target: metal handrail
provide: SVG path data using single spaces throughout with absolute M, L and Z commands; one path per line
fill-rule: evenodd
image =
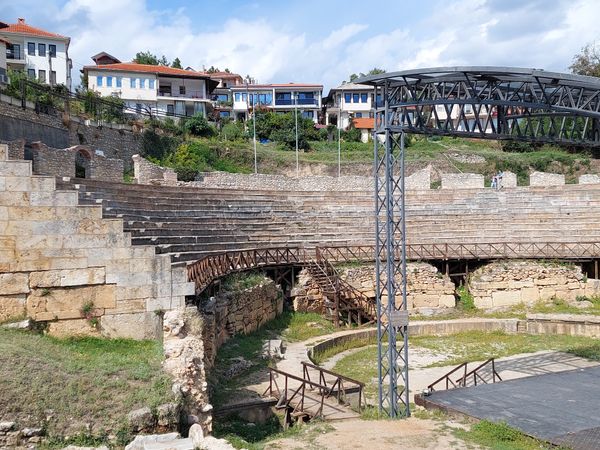
M 450 376 L 454 373 L 461 369 L 463 369 L 466 375 L 467 366 L 468 362 L 464 362 L 456 367 L 452 370 L 438 379 L 432 383 L 427 387 L 428 391 L 431 392 L 435 391 L 434 386 L 442 381 L 446 380 L 446 390 L 448 390 L 451 383 L 454 388 L 459 387 L 453 382 Z
M 473 382 L 476 386 L 478 377 L 485 385 L 489 383 L 478 373 L 482 368 L 491 363 L 492 369 L 492 382 L 495 383 L 497 377 L 499 381 L 503 380 L 495 369 L 495 358 L 490 358 L 469 372 L 464 374 L 462 378 L 455 380 L 462 387 L 466 387 L 467 379 L 471 376 L 473 376 Z
M 312 369 L 319 372 L 319 382 L 326 386 L 327 386 L 327 381 L 325 378 L 325 374 L 335 377 L 335 381 L 331 386 L 329 392 L 328 397 L 335 392 L 336 386 L 338 387 L 337 396 L 338 401 L 340 401 L 340 393 L 345 397 L 353 388 L 346 389 L 343 383 L 343 381 L 356 385 L 356 389 L 358 389 L 358 410 L 362 410 L 362 401 L 365 384 L 362 382 L 326 369 L 308 362 L 302 362 L 303 368 L 303 378 L 310 380 L 310 374 L 308 369 Z

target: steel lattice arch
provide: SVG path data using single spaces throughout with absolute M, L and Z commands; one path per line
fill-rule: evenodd
M 374 86 L 376 101 L 374 139 L 376 294 L 377 299 L 379 403 L 380 412 L 393 418 L 410 416 L 408 368 L 408 320 L 406 282 L 407 247 L 406 243 L 404 165 L 404 137 L 406 133 L 557 144 L 579 147 L 600 147 L 600 78 L 548 72 L 543 70 L 499 67 L 445 67 L 386 73 L 361 78 L 356 82 Z

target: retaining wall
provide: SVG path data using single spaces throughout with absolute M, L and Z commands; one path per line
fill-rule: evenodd
M 239 334 L 247 334 L 257 330 L 264 324 L 281 314 L 283 310 L 283 295 L 279 286 L 275 285 L 274 281 L 266 278 L 259 285 L 241 291 L 231 292 L 224 292 L 210 299 L 202 308 L 202 312 L 204 323 L 203 336 L 206 365 L 212 366 L 218 350 L 229 339 Z
M 0 94 L 0 141 L 9 141 L 23 139 L 28 143 L 40 141 L 52 148 L 65 148 L 77 145 L 86 145 L 95 150 L 101 150 L 107 158 L 122 159 L 127 170 L 132 168 L 132 155 L 141 153 L 142 147 L 142 138 L 140 133 L 135 131 L 133 127 L 123 124 L 98 123 L 66 115 L 60 112 L 53 114 L 37 114 L 33 109 L 34 105 L 28 102 L 28 106 L 25 110 L 20 107 L 20 101 Z
M 169 255 L 156 255 L 153 246 L 131 246 L 131 236 L 123 231 L 123 222 L 119 219 L 102 219 L 101 206 L 78 206 L 78 192 L 55 191 L 55 177 L 32 176 L 30 161 L 7 161 L 8 146 L 0 144 L 0 321 L 26 316 L 38 322 L 46 322 L 50 333 L 56 335 L 103 335 L 108 337 L 157 338 L 161 333 L 161 312 L 184 306 L 185 296 L 194 294 L 194 285 L 187 282 L 187 272 L 184 266 L 171 266 Z

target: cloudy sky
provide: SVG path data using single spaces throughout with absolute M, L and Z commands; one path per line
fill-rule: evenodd
M 70 55 L 76 72 L 91 62 L 90 56 L 103 50 L 127 62 L 140 50 L 148 50 L 171 60 L 178 56 L 184 65 L 199 69 L 213 65 L 245 75 L 250 74 L 261 82 L 322 82 L 327 89 L 338 84 L 352 73 L 379 67 L 388 71 L 445 65 L 501 65 L 540 68 L 557 71 L 567 71 L 573 57 L 586 43 L 600 41 L 600 0 L 393 0 L 374 2 L 351 0 L 266 0 L 250 1 L 228 0 L 0 0 L 0 20 L 12 23 L 22 16 L 30 24 L 71 37 Z M 376 10 L 378 5 L 385 5 L 383 10 Z

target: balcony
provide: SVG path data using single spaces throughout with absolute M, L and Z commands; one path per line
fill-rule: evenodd
M 190 99 L 203 100 L 207 99 L 202 91 L 188 91 L 184 94 L 177 93 L 173 93 L 169 90 L 160 90 L 159 88 L 158 97 L 179 98 Z
M 23 52 L 19 49 L 15 49 L 9 48 L 7 47 L 6 51 L 6 55 L 7 63 L 10 64 L 10 63 L 17 64 L 25 64 L 25 57 L 24 52 Z
M 310 98 L 299 99 L 298 98 L 296 102 L 292 99 L 277 99 L 276 97 L 275 101 L 275 105 L 278 106 L 295 106 L 293 105 L 302 106 L 307 106 L 305 105 L 313 106 L 317 106 L 318 104 L 318 100 L 316 99 L 308 99 Z

